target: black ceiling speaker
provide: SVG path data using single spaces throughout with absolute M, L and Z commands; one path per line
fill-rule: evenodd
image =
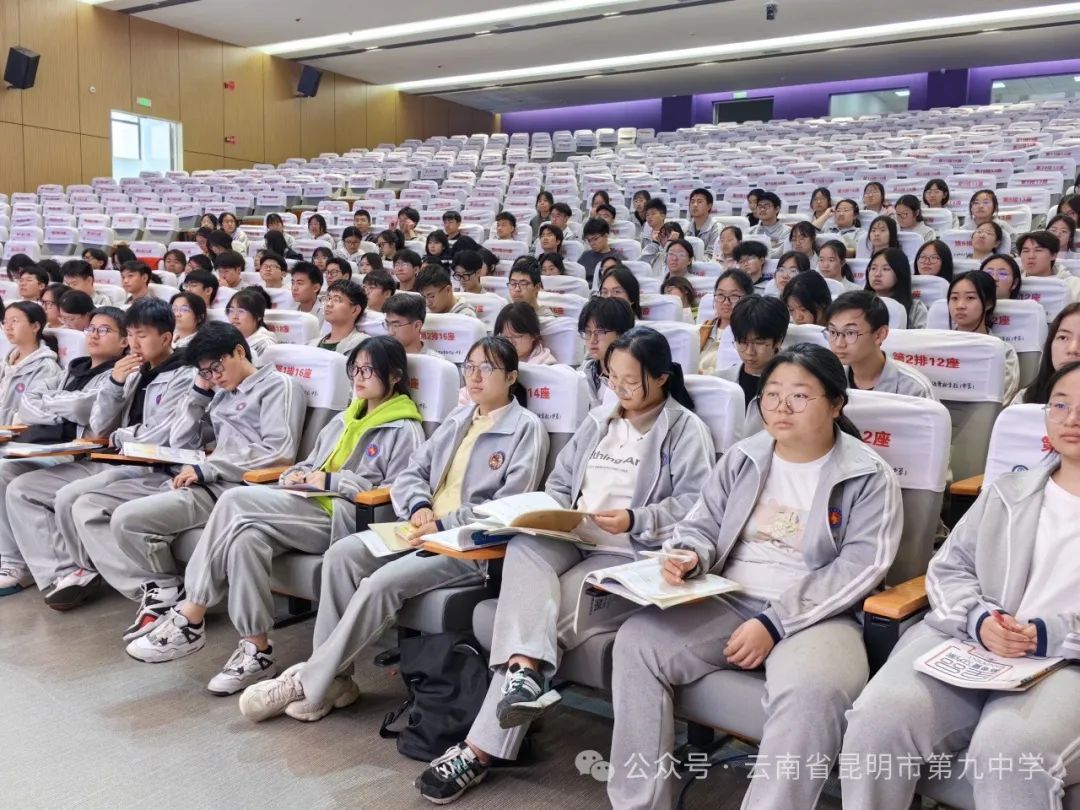
M 39 54 L 24 48 L 16 46 L 9 49 L 4 76 L 4 81 L 12 87 L 18 89 L 27 89 L 33 87 L 40 58 Z
M 319 69 L 304 65 L 302 69 L 297 89 L 299 95 L 305 97 L 316 97 L 323 73 Z

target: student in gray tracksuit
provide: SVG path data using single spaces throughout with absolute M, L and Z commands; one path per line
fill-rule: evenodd
M 518 535 L 509 543 L 504 561 L 502 586 L 494 621 L 490 663 L 493 675 L 484 703 L 464 743 L 452 747 L 421 775 L 421 794 L 434 801 L 446 801 L 477 782 L 491 758 L 515 759 L 530 722 L 559 698 L 547 686 L 565 650 L 575 648 L 594 635 L 616 629 L 629 612 L 612 610 L 574 629 L 575 611 L 583 579 L 591 572 L 633 561 L 642 550 L 659 548 L 694 503 L 714 461 L 714 446 L 707 426 L 690 409 L 694 403 L 685 389 L 680 366 L 672 362 L 669 344 L 661 334 L 648 327 L 634 327 L 612 343 L 604 362 L 616 387 L 617 404 L 595 408 L 558 456 L 544 490 L 563 507 L 591 513 L 588 523 L 577 530 L 578 535 L 596 546 L 590 549 L 555 540 Z M 448 766 L 453 771 L 455 761 L 473 777 L 465 785 L 442 776 Z
M 616 298 L 591 297 L 579 314 L 578 329 L 585 345 L 586 358 L 580 369 L 580 373 L 584 376 L 588 387 L 591 407 L 599 406 L 604 400 L 605 390 L 602 380 L 604 369 L 602 361 L 610 344 L 618 337 L 634 326 L 636 318 L 627 301 Z
M 179 589 L 182 584 L 170 545 L 183 532 L 203 528 L 215 503 L 227 489 L 241 484 L 244 472 L 294 461 L 306 408 L 306 397 L 296 380 L 269 366 L 256 369 L 251 360 L 251 353 L 239 330 L 227 323 L 206 323 L 186 350 L 186 360 L 199 368 L 196 380 L 181 400 L 168 443 L 172 448 L 200 445 L 203 419 L 209 417 L 216 441 L 213 453 L 200 464 L 169 469 L 175 475 L 163 484 L 157 479 L 129 478 L 79 496 L 71 509 L 80 539 L 104 580 L 132 600 L 150 590 Z M 128 629 L 128 636 L 148 628 L 140 624 L 145 606 L 141 604 L 136 620 L 141 627 Z
M 123 311 L 113 307 L 94 310 L 88 329 L 87 345 L 89 356 L 73 358 L 62 376 L 41 378 L 23 393 L 19 406 L 18 422 L 30 426 L 20 437 L 20 441 L 31 443 L 53 443 L 70 441 L 87 435 L 93 404 L 100 388 L 107 383 L 113 365 L 126 349 Z M 9 595 L 29 586 L 34 580 L 20 550 L 5 508 L 4 500 L 9 484 L 21 475 L 72 461 L 72 455 L 47 458 L 0 460 L 0 595 Z
M 309 457 L 280 475 L 280 484 L 309 484 L 342 497 L 307 498 L 265 486 L 236 487 L 222 494 L 185 569 L 186 600 L 175 609 L 192 625 L 200 626 L 208 608 L 229 595 L 229 615 L 242 637 L 236 653 L 207 687 L 214 694 L 231 694 L 255 682 L 276 674 L 269 634 L 274 621 L 270 578 L 273 558 L 292 550 L 322 555 L 334 540 L 355 532 L 355 495 L 391 483 L 406 468 L 415 449 L 423 443 L 422 416 L 410 396 L 406 354 L 402 346 L 388 335 L 368 339 L 351 355 L 347 366 L 356 398 L 350 406 L 321 430 Z M 168 651 L 170 661 L 201 649 L 202 633 L 196 640 Z M 131 655 L 140 659 L 143 645 L 132 642 Z M 154 661 L 162 660 L 159 647 L 150 646 Z M 144 640 L 151 645 L 155 639 L 153 632 Z
M 18 541 L 38 586 L 43 589 L 56 582 L 58 586 L 45 594 L 46 603 L 57 609 L 70 609 L 94 594 L 101 583 L 81 543 L 71 513 L 71 506 L 82 493 L 109 486 L 111 482 L 135 476 L 146 480 L 159 474 L 145 467 L 102 463 L 82 459 L 22 474 L 8 487 L 5 503 L 11 525 L 19 528 Z M 93 436 L 109 436 L 112 448 L 133 440 L 155 444 L 167 444 L 182 393 L 191 386 L 192 370 L 182 368 L 182 357 L 173 354 L 171 346 L 174 317 L 168 303 L 149 298 L 138 301 L 125 314 L 125 326 L 128 332 L 129 354 L 119 359 L 101 385 L 92 404 L 86 434 Z
M 39 380 L 59 377 L 62 372 L 54 346 L 53 338 L 44 336 L 43 331 L 47 323 L 44 311 L 37 303 L 30 301 L 16 301 L 8 306 L 4 318 L 5 322 L 10 322 L 10 328 L 6 328 L 12 348 L 7 356 L 0 360 L 0 425 L 14 424 L 19 404 L 23 393 Z
M 517 353 L 505 338 L 487 337 L 473 344 L 463 368 L 472 404 L 457 407 L 413 456 L 408 468 L 396 477 L 390 489 L 395 514 L 412 524 L 411 543 L 418 545 L 423 534 L 464 526 L 477 518 L 474 508 L 490 500 L 536 490 L 541 480 L 548 451 L 548 436 L 539 418 L 518 403 L 525 397 L 517 381 Z M 399 556 L 375 556 L 359 533 L 334 542 L 325 556 L 312 657 L 272 680 L 250 686 L 239 700 L 242 714 L 259 721 L 286 712 L 295 719 L 314 720 L 355 700 L 358 692 L 350 676 L 352 660 L 391 625 L 404 601 L 439 588 L 483 583 L 488 575 L 486 563 L 442 555 L 420 556 L 411 551 Z
M 673 584 L 708 571 L 739 582 L 740 592 L 666 609 L 647 608 L 630 617 L 617 633 L 613 658 L 614 722 L 608 797 L 617 809 L 671 807 L 675 781 L 662 763 L 671 756 L 674 739 L 674 689 L 721 669 L 766 669 L 765 725 L 759 751 L 761 777 L 750 780 L 742 807 L 812 810 L 825 781 L 808 773 L 812 761 L 832 762 L 840 748 L 844 715 L 869 677 L 861 629 L 854 616 L 864 598 L 883 579 L 896 554 L 902 527 L 901 492 L 894 473 L 884 460 L 860 441 L 857 430 L 843 415 L 845 384 L 842 366 L 832 353 L 818 346 L 802 344 L 778 354 L 763 372 L 761 401 L 767 430 L 739 442 L 725 454 L 705 483 L 700 497 L 664 549 L 685 555 L 663 561 L 663 578 Z M 776 771 L 779 756 L 798 758 L 801 768 L 799 780 Z
M 1060 454 L 1050 456 L 1045 466 L 1000 476 L 985 488 L 930 563 L 925 584 L 931 607 L 923 622 L 906 632 L 884 666 L 876 674 L 849 712 L 843 752 L 866 767 L 868 755 L 911 763 L 886 779 L 843 779 L 843 806 L 855 810 L 898 810 L 910 805 L 921 772 L 931 758 L 951 757 L 940 774 L 964 774 L 973 790 L 974 805 L 981 810 L 1061 808 L 1065 788 L 1080 783 L 1080 670 L 1075 665 L 1054 672 L 1026 691 L 1009 692 L 958 688 L 913 670 L 914 661 L 949 638 L 975 643 L 998 655 L 1063 657 L 1073 664 L 1080 660 L 1080 578 L 1075 563 L 1080 546 L 1076 525 L 1080 502 L 1080 363 L 1071 363 L 1052 377 L 1046 424 L 1049 442 Z M 1001 620 L 989 615 L 991 609 L 1001 612 Z

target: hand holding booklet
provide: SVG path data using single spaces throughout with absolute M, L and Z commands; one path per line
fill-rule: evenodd
M 661 572 L 663 561 L 662 556 L 650 556 L 643 559 L 591 572 L 583 579 L 575 616 L 575 631 L 580 632 L 585 625 L 594 621 L 593 617 L 619 608 L 610 604 L 609 595 L 643 606 L 653 605 L 662 609 L 739 590 L 741 586 L 736 582 L 714 574 L 705 574 L 674 585 L 667 582 Z M 598 598 L 591 593 L 594 588 L 606 593 Z
M 949 638 L 915 661 L 914 666 L 916 670 L 944 682 L 961 688 L 1006 691 L 1024 691 L 1046 676 L 1066 665 L 1064 658 L 1035 658 L 1031 657 L 1011 658 L 996 655 L 975 642 Z
M 132 458 L 169 464 L 197 465 L 205 461 L 206 455 L 202 450 L 189 450 L 173 448 L 168 446 L 134 442 L 123 442 L 121 449 L 121 454 Z
M 594 545 L 573 531 L 588 517 L 587 513 L 562 508 L 555 499 L 543 492 L 532 492 L 501 498 L 476 507 L 475 512 L 485 517 L 466 525 L 424 536 L 425 542 L 459 551 L 465 551 L 505 543 L 516 534 L 526 534 L 584 545 Z

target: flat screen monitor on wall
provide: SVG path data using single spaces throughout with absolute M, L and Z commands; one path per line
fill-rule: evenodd
M 713 123 L 731 122 L 740 123 L 747 121 L 768 121 L 772 119 L 774 101 L 773 97 L 762 97 L 764 98 L 743 99 L 715 102 L 713 106 Z

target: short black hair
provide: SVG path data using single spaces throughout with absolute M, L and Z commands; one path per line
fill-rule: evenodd
M 410 249 L 398 250 L 394 255 L 393 260 L 394 264 L 400 261 L 405 262 L 414 267 L 420 267 L 422 263 L 421 257 L 414 251 Z
M 604 220 L 597 217 L 592 217 L 584 224 L 582 232 L 584 237 L 596 235 L 608 235 L 610 232 L 610 225 Z
M 62 264 L 62 276 L 65 278 L 72 277 L 93 280 L 94 276 L 93 269 L 89 263 L 81 259 L 71 259 Z
M 731 321 L 731 329 L 736 341 L 745 341 L 752 334 L 758 339 L 768 339 L 780 344 L 786 335 L 790 319 L 786 306 L 780 299 L 772 296 L 749 295 L 740 300 L 732 310 Z
M 246 262 L 244 257 L 239 252 L 228 250 L 215 257 L 213 261 L 214 267 L 218 269 L 222 268 L 243 270 L 246 266 Z
M 200 284 L 212 291 L 211 300 L 212 302 L 216 296 L 220 286 L 220 282 L 216 275 L 208 270 L 198 269 L 189 272 L 184 279 L 183 286 L 192 283 Z
M 302 261 L 297 261 L 294 265 L 291 271 L 293 278 L 298 274 L 306 276 L 312 283 L 321 287 L 324 283 L 325 279 L 323 272 L 317 266 L 310 262 Z
M 62 283 L 62 278 L 61 267 L 59 263 L 52 259 L 47 258 L 39 261 L 38 264 L 49 276 L 51 283 Z
M 161 333 L 171 333 L 175 331 L 175 319 L 170 304 L 163 300 L 151 297 L 146 297 L 134 301 L 125 313 L 125 328 L 129 329 L 141 327 L 149 327 Z
M 781 207 L 781 201 L 778 195 L 770 191 L 765 191 L 758 195 L 757 194 L 759 204 L 762 202 L 768 202 L 778 209 Z
M 20 272 L 18 276 L 27 275 L 25 274 L 33 275 L 38 282 L 47 287 L 52 282 L 47 272 L 37 264 L 24 267 Z
M 215 262 L 208 255 L 201 253 L 196 253 L 185 259 L 185 266 L 190 265 L 194 265 L 195 267 L 211 271 L 215 268 Z M 228 252 L 220 255 L 230 255 L 235 252 Z M 243 257 L 241 256 L 241 262 L 243 262 Z M 236 255 L 239 256 L 238 252 Z
M 745 256 L 758 258 L 763 260 L 768 257 L 768 247 L 761 242 L 753 239 L 738 242 L 732 252 L 732 257 L 736 262 Z
M 666 203 L 661 199 L 653 196 L 645 205 L 645 211 L 654 210 L 660 211 L 663 215 L 667 216 L 667 208 Z
M 557 202 L 551 208 L 552 212 L 557 211 L 567 217 L 572 217 L 573 213 L 572 210 L 568 204 L 564 202 Z
M 272 308 L 272 301 L 264 288 L 252 285 L 241 289 L 230 298 L 226 306 L 226 313 L 235 308 L 245 310 L 253 316 L 259 328 L 265 326 L 264 320 L 266 311 Z
M 454 267 L 460 267 L 469 273 L 475 273 L 480 271 L 483 266 L 483 261 L 479 252 L 466 250 L 455 254 L 453 261 Z
M 363 238 L 358 228 L 354 226 L 348 226 L 343 229 L 341 238 L 343 242 L 347 238 L 354 237 L 363 240 Z
M 397 279 L 384 269 L 375 269 L 365 275 L 362 284 L 369 285 L 394 294 L 398 288 L 398 284 Z
M 214 230 L 206 237 L 208 245 L 221 248 L 225 250 L 233 250 L 232 237 L 223 230 Z
M 283 274 L 287 274 L 289 271 L 287 262 L 283 256 L 275 252 L 269 251 L 264 251 L 261 257 L 259 264 L 260 268 L 262 263 L 269 261 L 277 264 L 280 270 Z M 318 251 L 320 248 L 316 248 Z
M 230 323 L 210 321 L 197 331 L 188 346 L 184 358 L 187 365 L 197 367 L 201 361 L 216 361 L 233 353 L 237 346 L 242 346 L 247 360 L 252 360 L 252 354 L 247 342 L 240 331 Z
M 120 308 L 115 306 L 107 305 L 94 308 L 87 312 L 79 312 L 71 314 L 89 315 L 90 318 L 102 316 L 112 319 L 123 337 L 126 326 L 126 313 Z M 78 291 L 72 291 L 73 294 L 89 299 L 87 295 Z M 72 312 L 72 310 L 64 308 L 66 312 Z
M 108 262 L 108 257 L 105 251 L 99 248 L 93 247 L 88 247 L 82 251 L 82 256 L 88 255 L 97 260 L 107 264 Z M 12 262 L 18 255 L 26 255 L 24 254 L 16 254 L 12 258 Z
M 858 310 L 863 313 L 872 330 L 876 330 L 889 324 L 889 312 L 887 307 L 881 299 L 873 292 L 866 290 L 853 290 L 841 294 L 834 299 L 826 310 L 826 320 L 829 320 L 842 311 L 851 310 Z
M 735 268 L 724 271 L 716 280 L 714 287 L 714 292 L 718 289 L 721 282 L 727 279 L 732 279 L 743 291 L 745 295 L 753 294 L 754 288 L 754 281 L 744 272 Z
M 483 265 L 492 270 L 498 267 L 499 261 L 498 256 L 488 249 L 483 247 L 481 247 L 477 252 L 481 259 Z
M 1051 232 L 1044 230 L 1039 230 L 1022 234 L 1016 241 L 1016 249 L 1017 253 L 1021 252 L 1024 246 L 1028 241 L 1032 241 L 1038 246 L 1049 251 L 1053 257 L 1057 255 L 1060 249 L 1060 244 L 1058 238 Z
M 421 217 L 418 211 L 414 208 L 410 206 L 405 206 L 398 210 L 398 219 L 404 217 L 415 223 L 419 223 Z
M 462 219 L 460 212 L 451 209 L 444 212 L 441 218 L 443 222 L 452 221 L 456 221 L 460 223 Z
M 134 261 L 127 261 L 122 264 L 121 268 L 121 272 L 135 272 L 145 276 L 149 283 L 152 273 L 151 268 L 144 262 L 136 260 Z
M 418 275 L 415 282 L 415 287 L 418 291 L 422 291 L 426 288 L 433 287 L 440 289 L 453 286 L 449 275 L 444 269 L 439 266 L 426 266 Z
M 711 210 L 711 208 L 714 202 L 713 194 L 707 189 L 699 187 L 692 190 L 688 196 L 688 200 L 699 194 L 704 197 Z
M 348 279 L 340 279 L 330 284 L 327 294 L 338 292 L 344 295 L 348 298 L 352 305 L 359 306 L 361 310 L 356 319 L 357 322 L 362 318 L 367 309 L 367 296 L 360 284 Z
M 264 225 L 268 226 L 272 223 L 277 224 L 284 224 L 283 220 L 280 214 L 271 212 L 267 214 L 264 220 Z
M 534 256 L 519 256 L 512 264 L 510 271 L 511 276 L 516 273 L 527 274 L 530 280 L 534 285 L 541 284 L 541 270 L 539 261 Z
M 502 211 L 495 217 L 495 221 L 505 221 L 509 223 L 513 229 L 517 227 L 517 220 L 515 215 L 508 211 Z
M 406 293 L 394 293 L 383 304 L 382 311 L 385 316 L 393 314 L 406 318 L 409 322 L 418 321 L 424 322 L 426 316 L 426 305 L 422 296 Z
M 186 291 L 182 291 L 174 295 L 169 300 L 170 308 L 178 299 L 187 303 L 193 314 L 196 320 L 197 328 L 200 328 L 206 322 L 207 316 L 207 307 L 206 303 L 202 297 L 191 292 Z
M 65 292 L 58 302 L 59 309 L 64 312 L 77 315 L 87 315 L 93 312 L 95 307 L 92 297 L 84 292 L 77 290 L 70 290 Z
M 352 213 L 354 220 L 358 216 L 363 216 L 367 217 L 370 222 L 371 219 L 371 215 L 369 211 L 365 209 L 361 208 L 359 209 L 355 209 Z
M 525 301 L 505 305 L 497 316 L 492 334 L 499 336 L 505 326 L 510 326 L 516 333 L 539 337 L 541 333 L 541 328 L 536 309 Z
M 609 203 L 602 203 L 596 207 L 597 214 L 601 211 L 607 211 L 614 219 L 617 215 L 617 210 Z
M 622 334 L 635 326 L 635 316 L 628 301 L 618 298 L 592 297 L 586 303 L 579 314 L 578 323 L 578 330 L 583 331 L 587 329 L 590 321 L 596 324 L 596 328 L 612 330 L 618 334 Z

